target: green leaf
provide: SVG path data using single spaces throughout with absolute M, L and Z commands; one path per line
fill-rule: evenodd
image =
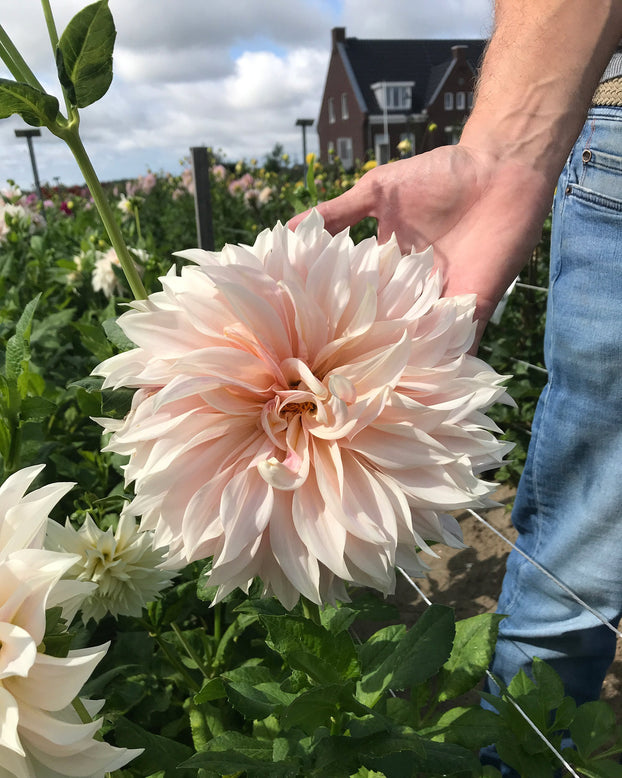
M 417 730 L 419 735 L 441 742 L 455 743 L 471 750 L 475 750 L 495 742 L 502 728 L 502 721 L 497 714 L 479 707 L 454 707 L 442 714 L 435 725 L 422 730 Z
M 139 774 L 146 775 L 163 770 L 166 778 L 173 778 L 178 775 L 177 766 L 192 754 L 191 748 L 172 739 L 151 733 L 128 719 L 122 717 L 117 723 L 115 730 L 116 745 L 127 748 L 143 748 L 144 752 L 132 762 L 132 766 Z
M 113 349 L 106 336 L 101 325 L 84 322 L 78 322 L 73 326 L 80 332 L 82 343 L 99 361 L 103 361 L 113 355 Z
M 363 671 L 356 697 L 364 704 L 372 708 L 387 689 L 405 689 L 422 683 L 431 677 L 447 660 L 451 651 L 455 630 L 453 610 L 445 606 L 431 605 L 410 630 L 403 635 L 399 629 L 388 628 L 377 633 L 361 647 L 359 654 Z
M 45 421 L 53 414 L 56 408 L 55 403 L 42 397 L 27 397 L 22 402 L 20 410 L 20 415 L 22 420 L 37 421 Z
M 346 606 L 342 606 L 337 608 L 331 605 L 326 605 L 320 612 L 321 625 L 330 632 L 335 633 L 342 631 L 347 630 L 357 617 L 357 612 Z
M 5 359 L 5 373 L 8 383 L 15 386 L 18 378 L 23 370 L 23 362 L 28 360 L 30 356 L 29 345 L 31 328 L 36 308 L 40 298 L 41 294 L 39 294 L 26 305 L 16 325 L 15 333 L 9 339 L 7 343 Z
M 261 720 L 272 714 L 277 713 L 293 701 L 296 696 L 282 690 L 279 682 L 275 680 L 270 670 L 263 666 L 244 666 L 223 674 L 223 678 L 229 701 L 233 707 L 247 719 L 252 720 Z
M 49 126 L 54 123 L 59 111 L 58 99 L 29 85 L 19 82 L 0 78 L 0 119 L 6 118 L 14 114 L 19 114 L 27 124 L 37 127 L 42 125 Z
M 219 771 L 219 775 L 228 775 L 250 770 L 252 775 L 279 776 L 291 774 L 296 775 L 292 770 L 297 767 L 296 763 L 289 761 L 273 762 L 273 746 L 271 741 L 251 737 L 235 732 L 227 732 L 208 742 L 206 750 L 196 754 L 180 766 L 181 769 L 196 769 L 202 767 Z
M 588 758 L 602 746 L 614 737 L 616 725 L 616 717 L 609 705 L 603 701 L 594 701 L 585 703 L 578 707 L 573 721 L 570 727 L 570 734 L 579 753 L 583 758 Z
M 194 695 L 193 702 L 198 705 L 218 699 L 222 699 L 226 698 L 226 691 L 223 683 L 220 678 L 213 678 L 204 682 L 203 686 L 198 693 Z
M 86 107 L 101 98 L 107 91 L 112 80 L 112 59 L 116 32 L 113 18 L 108 6 L 108 0 L 100 0 L 79 11 L 69 23 L 59 41 L 57 52 L 57 65 L 59 78 L 72 104 L 80 108 Z
M 303 670 L 319 683 L 337 683 L 342 680 L 354 677 L 359 674 L 359 666 L 354 644 L 348 632 L 331 633 L 307 619 L 293 616 L 273 616 L 261 615 L 260 619 L 268 631 L 267 645 L 283 656 L 292 668 Z
M 533 662 L 532 669 L 535 681 L 538 689 L 540 698 L 544 702 L 545 709 L 549 710 L 557 708 L 561 705 L 565 695 L 564 691 L 564 687 L 560 677 L 552 667 L 542 660 L 535 656 Z
M 331 717 L 337 716 L 344 701 L 347 708 L 348 700 L 352 698 L 352 684 L 331 684 L 315 687 L 299 695 L 289 706 L 285 712 L 282 720 L 284 728 L 289 729 L 297 726 L 310 735 L 321 726 L 330 726 Z
M 450 657 L 440 670 L 438 677 L 438 700 L 442 702 L 456 697 L 473 688 L 483 676 L 491 661 L 497 637 L 499 622 L 504 618 L 503 615 L 486 613 L 456 622 L 456 633 Z
M 126 351 L 136 348 L 135 344 L 127 337 L 115 319 L 108 319 L 103 322 L 103 328 L 109 341 L 121 351 Z

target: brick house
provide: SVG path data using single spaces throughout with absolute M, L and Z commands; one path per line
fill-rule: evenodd
M 420 153 L 438 146 L 456 142 L 471 107 L 476 73 L 485 45 L 484 40 L 403 40 L 346 38 L 345 27 L 332 29 L 332 51 L 317 126 L 321 162 L 326 163 L 332 154 L 337 154 L 346 168 L 352 168 L 357 160 L 364 161 L 372 155 L 380 164 L 398 156 L 397 144 L 405 138 L 412 143 L 412 153 Z

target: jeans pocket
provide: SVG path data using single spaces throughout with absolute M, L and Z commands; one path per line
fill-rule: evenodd
M 594 205 L 617 211 L 622 211 L 622 156 L 594 147 L 590 147 L 583 150 L 579 164 L 581 168 L 577 172 L 576 183 L 570 185 L 567 193 Z

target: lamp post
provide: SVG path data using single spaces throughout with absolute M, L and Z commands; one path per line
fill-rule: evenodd
M 34 137 L 38 137 L 42 134 L 39 129 L 15 129 L 15 137 L 25 137 L 27 141 L 36 189 L 41 202 L 43 202 L 43 198 L 41 190 L 35 157 L 32 139 Z
M 296 120 L 296 126 L 300 126 L 302 129 L 302 138 L 303 160 L 303 166 L 305 173 L 305 180 L 306 178 L 307 167 L 307 163 L 306 159 L 307 157 L 306 136 L 306 128 L 312 126 L 315 120 L 311 119 L 306 119 L 300 118 Z

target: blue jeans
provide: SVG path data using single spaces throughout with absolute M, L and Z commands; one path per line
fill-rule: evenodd
M 549 377 L 536 411 L 528 456 L 514 505 L 513 522 L 519 533 L 517 545 L 616 626 L 622 613 L 622 108 L 593 108 L 561 175 L 553 207 L 550 283 L 545 340 L 545 356 Z M 507 684 L 521 668 L 528 673 L 534 655 L 548 661 L 562 677 L 567 692 L 579 703 L 599 698 L 602 682 L 615 653 L 616 635 L 515 551 L 509 555 L 498 611 L 505 614 L 491 670 Z M 489 748 L 482 760 L 500 766 Z M 506 768 L 504 775 L 517 776 Z

